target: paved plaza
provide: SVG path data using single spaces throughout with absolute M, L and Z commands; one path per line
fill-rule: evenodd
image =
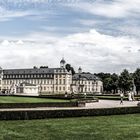
M 86 103 L 86 106 L 84 107 L 44 107 L 28 108 L 14 108 L 4 109 L 0 109 L 0 111 L 12 111 L 27 110 L 71 110 L 71 109 L 75 110 L 84 109 L 104 108 L 109 108 L 124 107 L 131 107 L 135 106 L 133 107 L 137 106 L 138 101 L 123 101 L 123 105 L 122 103 L 121 105 L 119 100 L 114 100 L 116 101 L 112 100 L 99 100 L 99 102 L 91 103 Z
M 86 108 L 107 108 L 122 107 L 128 107 L 137 106 L 138 101 L 123 101 L 123 104 L 120 104 L 120 100 L 99 100 L 99 102 L 93 103 L 88 103 L 86 104 Z

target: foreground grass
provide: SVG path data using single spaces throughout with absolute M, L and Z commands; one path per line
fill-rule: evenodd
M 0 96 L 0 103 L 33 103 L 48 102 L 69 102 L 69 100 L 59 99 L 53 99 L 41 98 L 27 97 L 23 97 L 9 96 Z
M 56 119 L 40 120 L 18 121 L 0 121 L 0 139 L 3 140 L 21 140 L 19 139 L 26 140 L 139 140 L 140 138 L 140 130 L 139 132 L 140 124 L 140 115 L 138 114 L 133 114 L 135 115 L 130 115 L 110 116 L 90 117 L 76 118 Z

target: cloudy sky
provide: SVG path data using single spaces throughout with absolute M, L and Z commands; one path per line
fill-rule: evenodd
M 47 65 L 50 67 L 58 67 L 60 59 L 64 56 L 67 62 L 71 64 L 76 70 L 80 65 L 83 69 L 83 71 L 98 72 L 116 72 L 118 73 L 125 68 L 133 72 L 140 64 L 140 0 L 0 0 L 0 64 L 2 68 L 29 68 L 34 66 Z

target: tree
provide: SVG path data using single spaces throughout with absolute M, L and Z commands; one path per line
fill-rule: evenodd
M 102 73 L 94 74 L 95 75 L 100 78 L 101 78 L 101 79 L 103 83 L 103 88 L 105 92 L 110 93 L 112 92 L 112 86 L 113 80 L 112 82 L 111 74 L 110 73 L 106 73 L 100 72 Z
M 136 89 L 137 95 L 140 90 L 140 68 L 137 68 L 133 75 L 134 81 L 135 87 L 136 85 Z
M 103 83 L 104 91 L 108 92 L 106 93 L 111 93 L 112 91 L 112 81 L 111 77 L 107 77 L 109 78 L 105 78 Z
M 72 73 L 73 76 L 75 73 L 75 71 L 73 67 L 72 68 L 70 64 L 66 64 L 65 68 L 66 68 L 68 72 L 71 71 Z
M 66 68 L 68 72 L 71 70 L 71 65 L 70 64 L 66 64 L 65 68 Z
M 111 86 L 113 87 L 111 87 L 113 91 L 113 93 L 117 93 L 118 89 L 118 84 L 119 80 L 118 82 L 119 78 L 117 74 L 113 73 L 111 76 L 112 81 L 112 85 Z
M 72 76 L 73 75 L 75 74 L 75 71 L 73 67 L 71 67 Z
M 95 73 L 94 75 L 102 79 L 103 82 L 105 80 L 103 79 L 110 77 L 112 75 L 110 73 L 106 73 L 100 72 L 102 73 Z
M 132 77 L 128 71 L 129 70 L 124 69 L 122 73 L 121 73 L 119 77 L 119 82 L 118 80 L 119 83 L 118 84 L 120 89 L 125 93 L 127 92 L 125 91 L 130 91 L 133 86 Z
M 33 69 L 38 69 L 38 67 L 37 66 L 33 66 Z
M 40 66 L 40 70 L 42 68 L 48 68 L 48 66 Z
M 118 88 L 118 75 L 114 73 L 115 74 L 109 74 L 111 75 L 107 74 L 106 76 L 107 77 L 103 79 L 104 90 L 107 92 L 109 92 L 115 94 L 117 92 Z

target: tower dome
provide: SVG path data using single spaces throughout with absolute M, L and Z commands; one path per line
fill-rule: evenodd
M 82 73 L 82 68 L 80 67 L 79 66 L 78 73 Z
M 60 67 L 63 68 L 65 67 L 66 62 L 63 57 L 62 60 L 60 62 Z

